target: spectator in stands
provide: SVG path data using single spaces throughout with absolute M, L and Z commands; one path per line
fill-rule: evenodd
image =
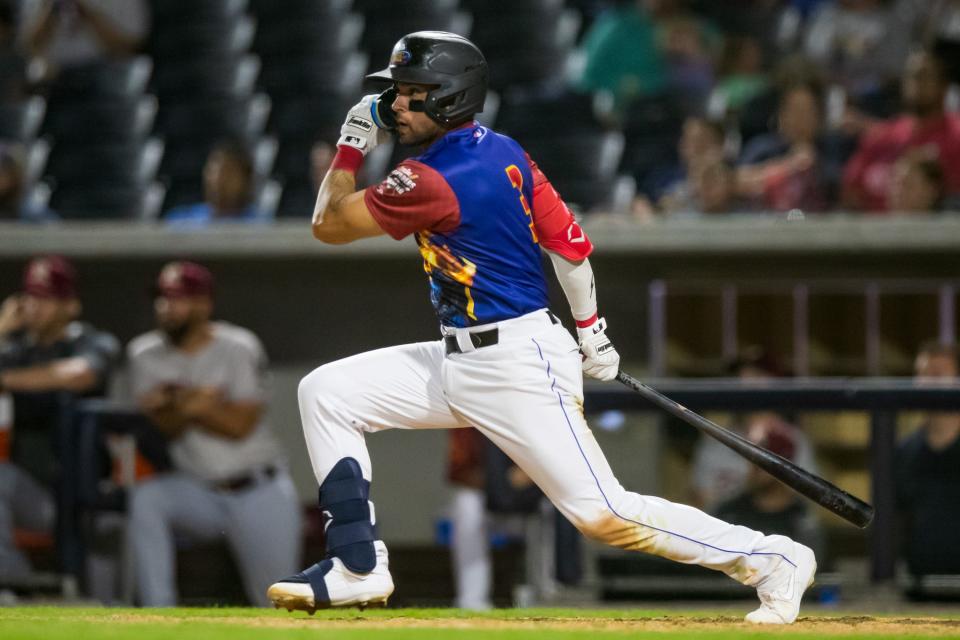
M 211 151 L 203 168 L 203 182 L 204 202 L 177 207 L 167 212 L 164 217 L 166 222 L 182 226 L 204 226 L 211 223 L 234 222 L 260 223 L 270 221 L 270 216 L 259 208 L 255 200 L 256 179 L 253 156 L 244 144 L 232 141 L 218 143 Z
M 156 427 L 169 438 L 173 472 L 158 474 L 135 488 L 130 499 L 129 532 L 141 605 L 168 606 L 176 605 L 175 552 L 178 543 L 227 539 L 241 574 L 250 603 L 266 606 L 266 589 L 276 576 L 294 573 L 300 560 L 301 536 L 299 502 L 279 446 L 266 421 L 266 355 L 255 334 L 235 325 L 213 320 L 213 277 L 205 267 L 191 262 L 172 262 L 163 267 L 158 279 L 155 309 L 158 328 L 133 340 L 128 347 L 131 387 L 138 403 Z
M 902 63 L 910 50 L 910 18 L 898 10 L 897 3 L 892 0 L 839 0 L 835 3 L 823 3 L 810 18 L 804 44 L 806 55 L 829 71 L 832 81 L 840 83 L 852 96 L 865 96 L 879 92 L 900 75 Z
M 723 123 L 700 116 L 688 116 L 684 122 L 677 148 L 679 163 L 671 165 L 664 163 L 653 169 L 643 182 L 642 191 L 646 194 L 635 201 L 633 208 L 635 215 L 645 216 L 652 213 L 656 209 L 666 211 L 690 210 L 695 206 L 691 185 L 691 177 L 697 164 L 713 158 L 724 158 L 725 131 Z
M 30 53 L 48 62 L 50 75 L 55 75 L 59 70 L 88 63 L 131 56 L 140 50 L 148 34 L 150 25 L 149 6 L 146 0 L 34 0 L 26 3 L 22 24 L 25 41 Z
M 645 5 L 656 26 L 656 41 L 667 67 L 668 87 L 677 98 L 689 108 L 700 108 L 713 85 L 713 62 L 718 56 L 721 44 L 721 34 L 703 19 L 689 10 L 687 0 L 646 0 Z
M 65 398 L 104 395 L 119 352 L 119 345 L 114 337 L 78 320 L 81 310 L 74 267 L 63 257 L 46 256 L 32 259 L 25 268 L 22 293 L 8 297 L 0 307 L 0 395 L 11 394 L 13 399 L 13 421 L 8 460 L 0 460 L 0 576 L 21 577 L 31 572 L 27 559 L 13 546 L 13 529 L 17 527 L 36 532 L 52 532 L 55 513 L 54 491 L 59 480 L 57 438 Z
M 692 467 L 693 503 L 709 511 L 716 509 L 718 505 L 741 492 L 746 485 L 751 464 L 712 438 L 701 436 L 695 448 Z M 759 346 L 752 346 L 747 348 L 727 366 L 727 373 L 745 382 L 763 381 L 785 376 L 786 372 L 776 358 Z M 746 435 L 754 425 L 777 428 L 789 424 L 780 416 L 771 412 L 757 412 L 734 417 L 730 428 L 742 435 Z M 795 456 L 794 462 L 813 473 L 817 470 L 812 446 L 804 433 L 794 427 Z
M 796 208 L 808 211 L 824 211 L 827 206 L 823 158 L 825 154 L 821 136 L 823 125 L 822 107 L 823 101 L 819 86 L 811 81 L 786 87 L 780 93 L 777 131 L 756 137 L 749 141 L 742 154 L 737 172 L 737 184 L 739 193 L 755 202 L 757 206 L 774 211 L 785 211 Z
M 17 44 L 17 7 L 12 0 L 0 0 L 0 103 L 19 99 L 29 92 L 28 71 L 27 61 Z
M 763 53 L 760 42 L 755 37 L 744 35 L 731 35 L 725 39 L 718 63 L 718 80 L 714 94 L 722 103 L 726 112 L 737 112 L 745 104 L 766 91 L 769 83 L 763 68 Z
M 25 192 L 25 165 L 23 149 L 16 145 L 0 143 L 0 221 L 16 220 L 24 222 L 50 222 L 58 220 L 58 216 L 45 206 L 40 206 L 33 202 Z
M 890 211 L 894 213 L 929 213 L 941 210 L 944 196 L 944 180 L 943 171 L 936 157 L 930 157 L 921 150 L 906 154 L 898 160 L 894 167 L 889 193 Z
M 715 516 L 726 521 L 733 521 L 766 534 L 778 534 L 785 535 L 812 548 L 819 558 L 823 555 L 823 534 L 815 516 L 804 499 L 794 491 L 755 465 L 750 465 L 745 485 L 740 493 L 719 505 L 713 512 Z M 745 433 L 748 440 L 788 460 L 795 462 L 797 447 L 797 428 L 778 420 L 753 421 Z
M 668 196 L 663 199 L 664 212 L 672 214 L 715 214 L 747 211 L 747 204 L 737 197 L 735 170 L 723 157 L 709 157 L 695 163 L 688 178 L 690 199 L 685 202 L 672 201 Z
M 960 573 L 960 555 L 956 551 L 957 532 L 960 527 L 960 412 L 929 412 L 925 417 L 919 429 L 903 441 L 898 450 L 896 464 L 896 482 L 898 506 L 904 518 L 905 530 L 904 548 L 909 571 L 915 575 Z M 920 348 L 915 361 L 916 384 L 957 386 L 960 371 L 960 354 L 955 344 L 927 343 Z
M 616 106 L 621 109 L 636 98 L 660 94 L 666 86 L 667 77 L 664 59 L 657 45 L 655 27 L 643 0 L 626 0 L 617 3 L 615 7 L 600 16 L 593 24 L 583 38 L 582 51 L 585 61 L 583 72 L 577 84 L 579 89 L 586 92 L 606 91 L 614 96 Z
M 894 166 L 897 160 L 911 149 L 924 148 L 937 157 L 943 170 L 948 197 L 960 193 L 960 115 L 946 112 L 944 103 L 948 88 L 948 81 L 944 64 L 931 51 L 919 51 L 908 58 L 901 90 L 905 111 L 903 115 L 871 127 L 861 139 L 858 150 L 845 166 L 843 180 L 843 203 L 846 208 L 875 212 L 886 211 L 889 207 L 888 194 Z

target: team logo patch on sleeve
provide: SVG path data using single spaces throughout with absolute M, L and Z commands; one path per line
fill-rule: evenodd
M 401 195 L 413 190 L 417 185 L 417 180 L 421 177 L 409 167 L 405 166 L 399 166 L 392 171 L 376 188 L 377 193 L 391 195 Z

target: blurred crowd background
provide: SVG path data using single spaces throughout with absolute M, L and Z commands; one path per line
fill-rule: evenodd
M 363 94 L 363 73 L 383 66 L 398 35 L 424 28 L 449 30 L 472 37 L 490 60 L 492 92 L 481 120 L 519 139 L 569 201 L 585 212 L 601 211 L 645 218 L 659 215 L 790 211 L 936 212 L 951 208 L 960 187 L 958 61 L 960 6 L 951 0 L 739 0 L 721 3 L 695 0 L 409 0 L 400 11 L 377 0 L 211 0 L 207 2 L 128 0 L 4 0 L 0 6 L 0 113 L 2 218 L 40 222 L 61 219 L 149 219 L 190 226 L 216 220 L 263 222 L 279 217 L 309 217 L 317 181 L 329 164 L 343 113 Z M 415 151 L 387 146 L 366 164 L 365 181 L 377 181 L 394 161 Z
M 219 223 L 270 224 L 281 219 L 308 220 L 345 113 L 364 93 L 363 74 L 385 66 L 395 40 L 414 29 L 443 29 L 469 36 L 486 53 L 492 88 L 480 121 L 518 139 L 585 221 L 645 222 L 802 213 L 943 220 L 959 209 L 960 184 L 960 0 L 347 0 L 0 0 L 0 220 L 44 233 L 62 221 L 124 221 L 216 237 Z M 422 294 L 389 259 L 317 266 L 299 254 L 254 260 L 222 250 L 210 262 L 168 261 L 161 247 L 139 259 L 105 247 L 105 256 L 4 256 L 0 313 L 0 602 L 42 594 L 159 606 L 184 603 L 264 603 L 266 584 L 323 555 L 323 532 L 299 434 L 292 388 L 310 367 L 382 340 L 384 328 L 415 340 L 433 336 L 428 312 L 351 314 L 397 296 Z M 762 265 L 748 265 L 749 285 L 655 281 L 643 295 L 644 279 L 629 255 L 597 261 L 603 309 L 621 324 L 614 334 L 637 352 L 649 329 L 649 373 L 720 377 L 772 386 L 793 376 L 893 374 L 948 388 L 957 380 L 957 287 L 950 257 L 908 271 L 927 280 L 898 280 L 891 297 L 851 266 L 836 274 L 779 260 L 770 277 L 807 277 L 771 294 Z M 429 440 L 420 432 L 369 439 L 382 479 L 377 515 L 385 520 L 400 604 L 455 604 L 470 608 L 581 598 L 743 596 L 697 573 L 624 554 L 593 556 L 521 471 L 473 430 Z M 902 414 L 898 453 L 887 460 L 885 485 L 898 509 L 870 539 L 831 519 L 718 445 L 686 429 L 614 412 L 595 417 L 598 437 L 626 482 L 761 530 L 794 535 L 819 550 L 822 586 L 811 598 L 829 605 L 852 590 L 879 538 L 889 541 L 912 596 L 958 597 L 960 557 L 952 542 L 960 520 L 960 412 Z M 710 414 L 751 440 L 868 498 L 878 442 L 865 413 L 826 414 L 797 410 Z M 372 185 L 412 150 L 386 143 L 368 157 L 360 181 Z M 657 302 L 672 323 L 656 338 Z M 267 374 L 283 380 L 271 404 Z M 690 272 L 713 275 L 713 261 Z

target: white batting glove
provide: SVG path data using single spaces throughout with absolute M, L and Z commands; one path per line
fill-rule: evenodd
M 577 328 L 580 350 L 584 357 L 582 364 L 583 372 L 589 376 L 604 381 L 614 380 L 619 370 L 620 356 L 605 333 L 607 326 L 604 318 L 600 318 L 589 327 Z
M 364 156 L 389 138 L 389 133 L 377 125 L 374 115 L 377 105 L 378 94 L 371 94 L 363 97 L 360 102 L 350 109 L 344 123 L 341 128 L 341 135 L 336 146 L 346 145 L 355 148 L 361 152 Z

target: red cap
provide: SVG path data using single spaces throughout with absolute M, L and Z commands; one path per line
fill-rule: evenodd
M 61 256 L 55 255 L 37 257 L 31 260 L 24 269 L 23 280 L 23 292 L 28 295 L 42 298 L 69 299 L 77 297 L 76 283 L 77 279 L 75 268 L 68 260 Z
M 174 298 L 179 297 L 212 296 L 213 290 L 213 276 L 207 268 L 197 263 L 186 261 L 175 261 L 165 265 L 161 271 L 157 281 L 157 293 L 161 296 Z
M 748 432 L 748 439 L 758 445 L 788 460 L 793 460 L 796 453 L 796 428 L 779 420 L 761 420 L 750 425 Z

